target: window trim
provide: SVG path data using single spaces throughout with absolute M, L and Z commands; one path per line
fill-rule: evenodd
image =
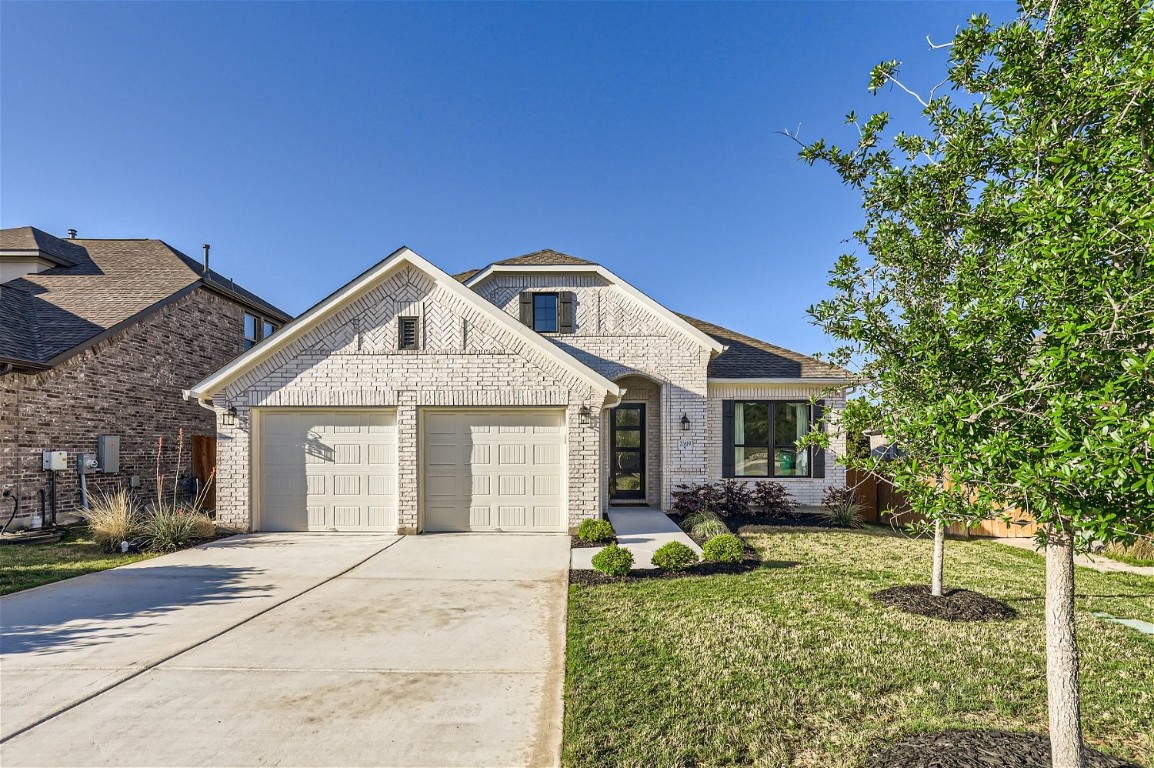
M 722 448 L 724 452 L 722 464 L 724 477 L 739 479 L 772 479 L 776 480 L 824 478 L 824 473 L 818 474 L 814 448 L 810 446 L 803 449 L 807 457 L 806 474 L 776 474 L 776 452 L 780 449 L 797 451 L 796 442 L 792 446 L 776 444 L 776 405 L 806 405 L 808 432 L 819 428 L 818 421 L 822 407 L 820 403 L 816 405 L 809 400 L 789 399 L 774 400 L 735 398 L 723 400 L 723 420 L 729 419 L 728 428 L 723 430 Z M 734 426 L 736 407 L 738 403 L 764 405 L 768 408 L 767 435 L 768 444 L 737 442 Z M 768 449 L 767 464 L 767 474 L 762 475 L 736 474 L 736 452 L 737 448 L 764 448 Z
M 242 344 L 245 351 L 255 346 L 265 339 L 274 334 L 280 328 L 280 324 L 265 316 L 245 309 L 244 314 L 244 318 L 242 322 Z M 247 322 L 249 318 L 252 318 L 254 325 L 254 334 L 255 338 L 250 338 L 247 332 Z M 271 326 L 271 330 L 268 334 L 264 333 L 264 329 L 265 325 Z
M 401 351 L 406 351 L 419 350 L 421 347 L 420 330 L 420 318 L 417 316 L 398 316 L 397 329 L 397 349 Z M 406 322 L 411 322 L 413 327 L 413 341 L 412 345 L 406 345 L 404 341 L 404 326 Z

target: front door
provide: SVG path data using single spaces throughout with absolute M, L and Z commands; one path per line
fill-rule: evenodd
M 645 450 L 645 405 L 641 403 L 621 404 L 611 411 L 611 461 L 610 500 L 644 500 L 646 495 L 645 474 L 646 461 Z

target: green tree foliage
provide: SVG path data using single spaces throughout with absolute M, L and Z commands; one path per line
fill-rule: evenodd
M 851 455 L 850 464 L 887 475 L 935 522 L 965 521 L 1015 507 L 1039 520 L 1048 549 L 1048 587 L 1057 600 L 1064 592 L 1066 565 L 1076 546 L 1149 534 L 1154 526 L 1154 47 L 1154 5 L 1136 0 L 1032 0 L 1020 4 L 1018 20 L 994 27 L 985 15 L 974 16 L 948 45 L 949 69 L 943 84 L 922 96 L 899 79 L 899 62 L 883 62 L 871 72 L 870 90 L 899 89 L 920 100 L 928 127 L 923 135 L 887 131 L 887 114 L 848 120 L 858 131 L 854 145 L 842 148 L 817 141 L 801 151 L 805 161 L 829 163 L 846 184 L 862 192 L 865 223 L 854 235 L 867 254 L 842 256 L 830 274 L 835 296 L 810 308 L 815 321 L 842 343 L 834 362 L 857 368 L 866 382 L 865 397 L 847 407 L 840 426 L 850 433 L 881 427 L 900 445 L 904 455 L 889 463 Z M 1055 720 L 1055 664 L 1065 658 L 1076 710 L 1076 671 L 1071 580 L 1069 605 L 1055 603 L 1051 632 L 1051 736 L 1071 726 Z M 1069 744 L 1055 742 L 1055 764 L 1070 757 Z M 1069 638 L 1060 637 L 1067 614 Z

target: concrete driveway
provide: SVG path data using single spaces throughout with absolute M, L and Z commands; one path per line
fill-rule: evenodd
M 7 768 L 26 765 L 219 766 L 497 766 L 552 765 L 559 761 L 562 700 L 568 536 L 454 533 L 413 537 L 343 534 L 259 534 L 231 538 L 202 547 L 0 598 L 3 639 L 0 658 L 0 762 Z

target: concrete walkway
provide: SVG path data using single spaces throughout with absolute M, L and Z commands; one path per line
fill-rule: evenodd
M 286 765 L 313 766 L 403 766 L 556 765 L 559 761 L 564 666 L 567 536 L 466 533 L 407 537 L 345 534 L 265 534 L 232 538 L 203 547 L 4 597 L 0 602 L 3 639 L 0 670 L 3 716 L 0 761 L 6 768 L 25 765 L 212 766 Z
M 1074 559 L 1076 565 L 1107 573 L 1122 572 L 1146 576 L 1154 576 L 1154 567 L 1135 566 L 1110 559 L 1101 555 L 1092 555 L 1078 554 Z M 1044 557 L 1045 553 L 1039 550 L 1033 538 L 995 538 L 991 540 L 998 543 L 1035 552 L 1040 556 Z
M 690 547 L 700 556 L 702 549 L 662 512 L 651 508 L 632 508 L 628 509 L 613 509 L 608 512 L 608 517 L 616 532 L 619 544 L 634 553 L 634 569 L 652 569 L 652 555 L 659 547 L 671 541 L 678 541 Z M 581 570 L 591 570 L 593 556 L 603 548 L 573 548 L 571 556 L 571 568 Z

